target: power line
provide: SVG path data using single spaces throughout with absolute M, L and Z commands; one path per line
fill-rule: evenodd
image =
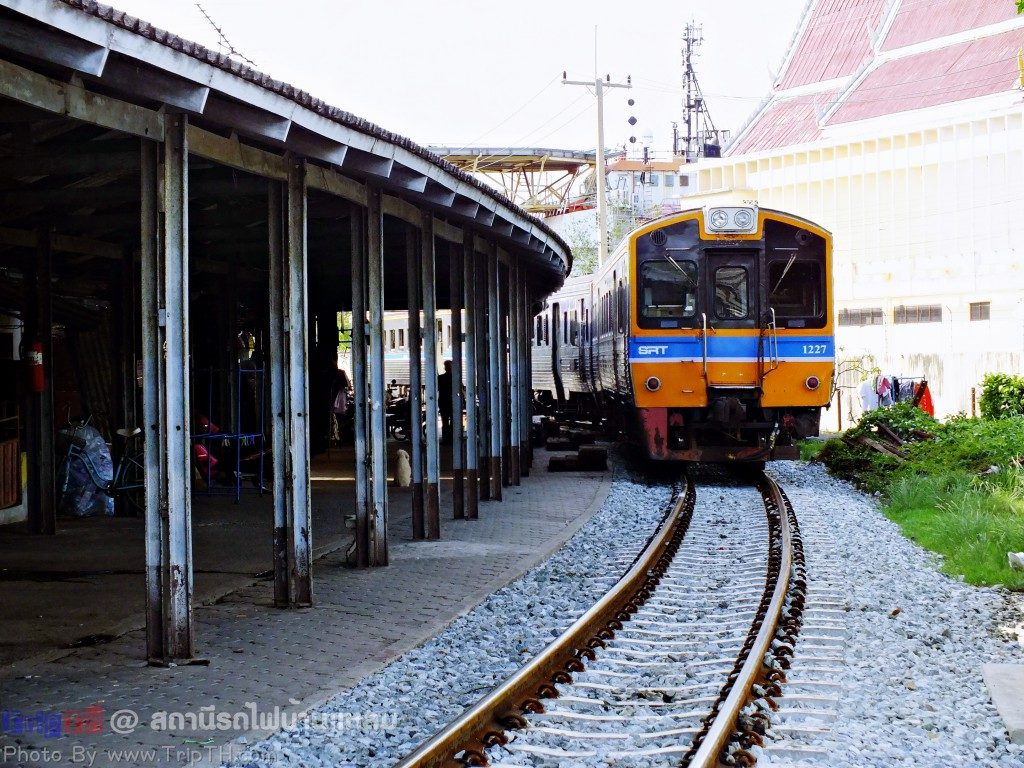
M 477 138 L 467 144 L 471 146 L 477 143 L 490 134 L 505 124 L 533 102 L 552 85 L 557 81 L 557 76 L 553 78 L 518 108 L 494 126 L 483 133 Z

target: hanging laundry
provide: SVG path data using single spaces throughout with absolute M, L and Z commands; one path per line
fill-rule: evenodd
M 858 393 L 860 398 L 861 406 L 864 413 L 872 411 L 879 407 L 879 397 L 873 381 L 869 380 L 861 383 Z
M 922 381 L 918 386 L 915 396 L 915 402 L 921 410 L 929 415 L 934 417 L 935 413 L 934 405 L 927 381 Z
M 882 407 L 890 407 L 893 403 L 893 386 L 889 377 L 880 375 L 877 379 L 877 386 L 876 390 L 879 398 L 879 405 Z

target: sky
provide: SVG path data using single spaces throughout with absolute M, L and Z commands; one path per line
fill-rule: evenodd
M 716 127 L 737 130 L 766 95 L 799 22 L 806 0 L 720 0 L 714 3 L 645 1 L 537 2 L 533 0 L 499 3 L 454 0 L 362 2 L 345 0 L 199 0 L 234 49 L 253 61 L 259 70 L 424 145 L 526 146 L 592 150 L 596 144 L 596 100 L 586 88 L 561 84 L 563 69 L 574 80 L 594 79 L 596 41 L 598 74 L 623 83 L 631 75 L 634 88 L 605 92 L 606 147 L 621 145 L 633 134 L 639 146 L 650 133 L 656 154 L 671 147 L 671 121 L 682 119 L 682 37 L 688 21 L 702 25 L 704 39 L 694 65 Z M 106 0 L 116 7 L 208 47 L 228 52 L 215 29 L 192 0 Z M 629 116 L 637 117 L 635 129 L 627 125 Z

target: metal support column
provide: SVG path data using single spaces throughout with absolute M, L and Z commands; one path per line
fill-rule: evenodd
M 268 267 L 269 319 L 269 367 L 271 414 L 271 449 L 274 522 L 273 539 L 274 600 L 277 607 L 286 607 L 290 604 L 289 591 L 288 493 L 287 484 L 288 442 L 288 424 L 286 403 L 287 373 L 285 331 L 286 302 L 284 284 L 285 245 L 284 224 L 285 219 L 284 198 L 280 182 L 270 181 L 268 187 Z
M 421 278 L 424 329 L 423 344 L 426 352 L 424 363 L 426 425 L 426 492 L 425 497 L 426 539 L 440 539 L 439 506 L 439 458 L 437 349 L 435 263 L 435 245 L 433 227 L 433 214 L 426 210 L 422 216 Z
M 135 255 L 132 249 L 125 248 L 115 281 L 117 285 L 120 305 L 114 308 L 118 326 L 116 338 L 116 382 L 117 392 L 115 398 L 118 423 L 114 427 L 130 429 L 138 426 L 136 389 L 137 375 L 135 364 L 136 356 L 138 317 L 138 281 L 135 270 Z M 116 446 L 115 462 L 119 462 L 127 446 L 123 441 Z
M 289 553 L 290 603 L 296 606 L 312 605 L 312 552 L 310 510 L 309 427 L 307 330 L 308 326 L 307 263 L 307 192 L 305 184 L 305 160 L 289 156 L 286 198 L 287 222 L 287 263 L 283 272 L 287 302 L 284 332 L 288 384 L 285 395 L 286 411 L 289 415 L 289 519 L 288 523 Z
M 406 233 L 408 328 L 410 435 L 411 447 L 412 490 L 412 516 L 413 538 L 417 540 L 425 539 L 425 501 L 423 479 L 423 432 L 419 427 L 423 406 L 423 398 L 421 306 L 421 261 L 419 257 L 419 231 L 409 226 Z
M 502 409 L 501 405 L 502 389 L 500 383 L 502 368 L 500 361 L 501 353 L 501 324 L 499 294 L 500 266 L 496 247 L 492 245 L 487 261 L 488 331 L 488 367 L 490 426 L 490 450 L 489 455 L 490 497 L 499 502 L 502 498 Z
M 451 430 L 453 484 L 452 488 L 453 510 L 454 519 L 465 519 L 464 439 L 463 432 L 463 366 L 462 311 L 463 256 L 461 248 L 451 243 L 448 250 L 449 254 L 451 333 L 452 385 L 450 393 L 439 393 L 441 397 L 451 396 L 452 425 Z
M 501 443 L 502 471 L 502 483 L 505 487 L 512 485 L 511 464 L 511 401 L 509 343 L 511 326 L 510 321 L 510 295 L 511 269 L 504 263 L 505 259 L 499 257 L 498 268 L 499 333 L 499 372 Z
M 188 150 L 186 136 L 187 118 L 179 113 L 167 117 L 164 148 L 164 213 L 159 293 L 163 302 L 162 312 L 158 311 L 158 353 L 162 367 L 162 429 L 165 483 L 161 484 L 160 512 L 167 528 L 167 560 L 163 601 L 165 637 L 165 660 L 192 658 L 194 640 L 192 603 L 193 585 L 191 513 L 190 379 L 189 356 Z
M 31 406 L 26 431 L 31 438 L 26 446 L 29 459 L 27 514 L 29 532 L 36 534 L 51 535 L 56 533 L 56 512 L 54 458 L 53 352 L 52 329 L 52 253 L 50 229 L 42 226 L 38 231 L 34 275 L 34 289 L 30 292 L 34 299 L 29 323 L 34 340 L 42 346 L 43 390 L 30 392 L 29 399 Z
M 478 333 L 477 316 L 476 259 L 473 245 L 474 237 L 471 231 L 465 229 L 463 245 L 464 295 L 465 312 L 466 410 L 466 444 L 465 457 L 467 490 L 466 501 L 466 514 L 469 519 L 478 519 L 479 489 L 478 467 L 479 453 L 479 414 L 477 404 L 477 382 L 478 374 L 477 337 Z
M 369 345 L 368 356 L 369 378 L 369 391 L 370 499 L 368 565 L 373 566 L 388 565 L 387 526 L 387 453 L 385 415 L 385 396 L 383 334 L 383 218 L 380 188 L 367 187 L 368 224 L 367 229 L 368 265 Z
M 513 485 L 521 485 L 520 467 L 521 389 L 520 330 L 520 290 L 519 286 L 520 274 L 518 259 L 513 258 L 509 268 L 508 292 L 509 300 L 508 322 L 509 326 L 510 411 L 510 478 Z
M 520 468 L 521 476 L 528 476 L 532 465 L 531 431 L 532 423 L 532 318 L 530 312 L 530 301 L 525 276 L 521 271 L 519 288 L 520 314 L 521 406 L 520 455 Z
M 477 313 L 476 328 L 476 376 L 477 392 L 479 404 L 477 429 L 478 435 L 479 498 L 488 501 L 491 497 L 490 475 L 491 471 L 490 452 L 491 436 L 490 426 L 491 416 L 491 405 L 489 372 L 490 368 L 489 335 L 489 306 L 488 295 L 489 255 L 477 253 L 475 257 L 475 281 Z
M 362 568 L 369 566 L 369 505 L 367 433 L 368 416 L 367 411 L 368 397 L 366 356 L 367 352 L 366 293 L 367 249 L 363 234 L 366 228 L 365 211 L 361 208 L 354 208 L 349 218 L 350 226 L 352 311 L 351 337 L 353 394 L 354 398 L 354 444 L 356 485 L 355 498 L 355 518 L 356 566 Z
M 158 190 L 158 144 L 144 139 L 141 143 L 141 159 L 140 170 L 141 188 L 140 307 L 143 399 L 142 403 L 144 458 L 146 609 L 146 650 L 148 659 L 158 661 L 168 658 L 163 607 L 165 564 L 167 557 L 166 533 L 161 514 L 161 501 L 165 497 L 166 475 L 164 424 L 161 416 L 163 393 L 161 335 L 159 326 L 161 278 L 159 269 Z

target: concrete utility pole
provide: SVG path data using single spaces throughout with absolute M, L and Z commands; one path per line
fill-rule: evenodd
M 598 76 L 592 81 L 571 81 L 567 79 L 567 74 L 564 70 L 562 84 L 594 87 L 597 100 L 597 130 L 596 175 L 598 226 L 598 267 L 604 264 L 608 257 L 607 226 L 604 132 L 603 125 L 603 89 L 608 88 L 631 88 L 631 77 L 627 76 L 626 83 L 612 83 L 608 74 L 603 81 Z

